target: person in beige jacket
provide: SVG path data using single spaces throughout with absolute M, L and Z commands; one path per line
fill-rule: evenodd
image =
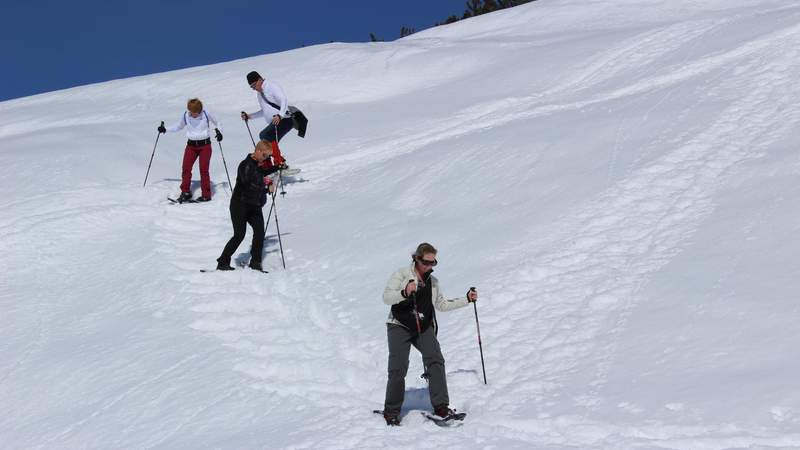
M 410 348 L 411 344 L 420 351 L 429 379 L 429 391 L 434 413 L 443 418 L 451 415 L 453 411 L 449 409 L 449 399 L 446 380 L 445 364 L 437 337 L 435 310 L 446 311 L 460 308 L 478 300 L 477 292 L 471 289 L 461 298 L 445 299 L 441 291 L 438 280 L 431 275 L 436 264 L 437 251 L 430 243 L 421 243 L 413 254 L 411 265 L 394 272 L 388 282 L 383 295 L 384 303 L 391 306 L 387 326 L 387 332 L 389 352 L 388 365 L 388 377 L 384 407 L 384 415 L 387 425 L 400 425 L 400 414 L 405 392 L 405 377 L 407 373 Z

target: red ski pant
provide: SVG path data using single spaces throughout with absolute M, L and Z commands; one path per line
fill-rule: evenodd
M 289 118 L 283 118 L 277 127 L 271 123 L 259 133 L 259 139 L 270 142 L 272 149 L 273 164 L 278 165 L 283 164 L 285 161 L 278 146 L 278 142 L 290 131 L 293 129 L 293 121 Z
M 200 161 L 199 163 L 201 184 L 202 196 L 211 198 L 211 186 L 210 181 L 209 168 L 212 151 L 211 143 L 198 147 L 187 145 L 184 154 L 182 168 L 182 182 L 180 187 L 182 192 L 190 192 L 190 188 L 192 176 L 192 169 L 195 162 L 199 156 Z
M 283 158 L 280 150 L 277 141 L 271 141 L 270 144 L 271 144 L 272 152 L 272 158 L 275 166 L 276 165 L 280 165 L 284 163 L 285 159 Z

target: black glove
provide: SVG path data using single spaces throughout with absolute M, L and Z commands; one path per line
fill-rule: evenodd
M 217 142 L 221 142 L 223 140 L 223 136 L 221 132 L 219 130 L 215 128 L 215 135 Z
M 241 112 L 241 117 L 244 121 L 248 121 L 249 119 L 249 115 L 244 111 Z
M 157 129 L 159 133 L 164 133 L 166 132 L 166 128 L 164 126 L 164 122 L 161 122 L 161 123 Z

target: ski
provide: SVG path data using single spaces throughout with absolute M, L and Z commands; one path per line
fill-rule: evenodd
M 200 269 L 200 272 L 204 273 L 221 272 L 230 272 L 230 270 L 222 270 L 222 271 L 215 269 Z M 253 271 L 259 272 L 265 274 L 270 273 L 266 270 L 260 270 L 250 269 Z
M 421 415 L 427 419 L 433 422 L 438 426 L 443 427 L 458 427 L 463 425 L 463 421 L 467 414 L 462 412 L 461 413 L 455 412 L 443 418 L 426 411 L 420 411 Z M 383 410 L 373 410 L 373 414 L 383 415 Z
M 274 182 L 280 178 L 280 176 L 287 177 L 291 177 L 295 176 L 301 172 L 301 169 L 297 168 L 291 168 L 280 171 L 280 173 L 277 171 L 270 174 L 269 176 Z
M 167 198 L 168 200 L 174 204 L 193 203 L 197 203 L 199 202 L 193 199 L 182 201 L 168 197 Z
M 294 176 L 300 173 L 302 169 L 296 168 L 289 168 L 282 171 L 282 175 L 285 176 Z
M 429 420 L 433 422 L 438 426 L 443 427 L 457 427 L 463 425 L 463 421 L 467 413 L 457 413 L 455 412 L 443 418 L 425 411 L 421 411 L 422 416 Z

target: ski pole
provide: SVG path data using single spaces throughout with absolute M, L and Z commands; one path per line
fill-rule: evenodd
M 418 334 L 421 334 L 421 328 L 419 318 L 416 302 L 416 290 L 413 295 L 413 304 L 416 323 Z M 429 383 L 430 381 L 430 373 L 428 372 L 428 368 L 424 363 L 422 368 L 424 368 L 423 372 L 419 377 Z M 436 331 L 436 326 L 435 309 L 433 318 L 434 324 L 434 328 Z M 423 281 L 423 287 L 424 285 L 424 279 Z M 414 281 L 413 279 L 409 282 Z
M 274 213 L 276 220 L 276 227 L 279 241 L 279 245 L 280 249 L 283 268 L 286 269 L 283 247 L 282 246 L 282 242 L 278 219 L 277 210 L 275 202 L 275 197 L 273 194 L 272 199 L 273 207 Z
M 249 126 L 248 119 L 244 119 L 245 124 L 248 130 L 248 133 L 250 137 L 254 147 L 256 146 L 252 133 Z M 246 114 L 244 113 L 246 112 L 242 111 L 243 114 Z
M 271 198 L 272 198 L 272 202 L 268 215 L 267 220 L 264 231 L 266 236 L 266 232 L 268 228 L 269 222 L 270 221 L 274 205 L 274 194 L 270 194 Z
M 271 218 L 272 214 L 273 208 L 275 205 L 275 201 L 274 203 L 275 197 L 275 193 L 273 192 L 270 196 L 272 200 L 272 203 L 268 214 L 267 221 L 265 227 L 265 235 L 268 228 L 269 222 Z
M 161 132 L 157 132 L 157 137 L 155 143 L 148 166 L 145 179 L 144 180 L 143 187 L 145 187 L 147 179 L 149 175 L 149 173 L 158 141 L 160 137 Z M 160 126 L 162 127 L 164 126 L 164 122 L 162 121 Z
M 271 196 L 272 201 L 269 212 L 268 213 L 267 220 L 264 229 L 264 235 L 266 241 L 266 237 L 268 228 L 275 202 L 274 201 L 274 193 L 270 193 L 270 198 Z
M 279 172 L 279 179 L 280 183 L 281 191 L 280 193 L 282 197 L 286 194 L 282 177 L 282 169 L 280 169 Z M 275 145 L 278 146 L 278 130 L 276 125 L 275 128 Z M 283 161 L 281 164 L 284 165 Z
M 411 295 L 413 310 L 416 323 L 416 326 L 418 334 L 421 334 L 421 328 L 417 306 L 416 297 L 416 289 Z M 412 279 L 413 280 L 409 280 L 409 283 L 414 282 L 416 281 Z
M 221 142 L 218 141 L 218 145 L 220 149 L 220 152 L 223 162 L 229 184 L 229 190 L 232 194 L 232 186 L 225 158 L 224 159 L 224 154 Z
M 471 302 L 473 303 L 475 319 L 476 323 L 477 331 L 477 336 L 479 345 L 481 360 L 484 382 L 485 386 L 487 384 L 486 377 L 486 373 L 485 369 L 484 358 L 482 348 L 482 343 L 481 339 L 479 322 L 478 318 L 476 302 Z M 476 287 L 470 287 L 469 291 L 471 292 L 475 291 Z

